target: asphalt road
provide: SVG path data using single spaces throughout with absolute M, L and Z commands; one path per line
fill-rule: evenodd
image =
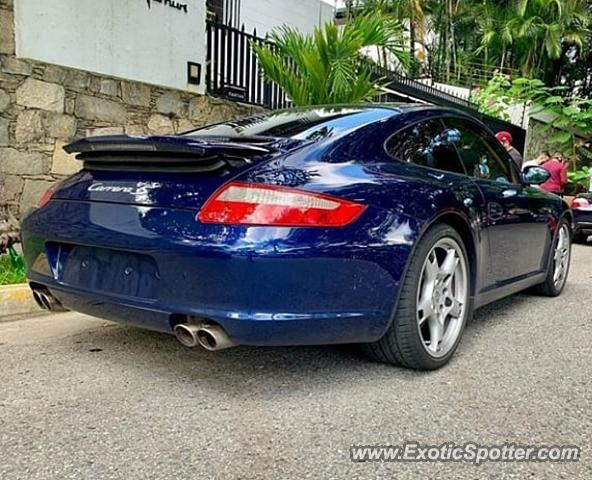
M 252 479 L 448 478 L 592 479 L 592 302 L 590 298 L 592 277 L 592 246 L 576 246 L 569 281 L 563 295 L 556 300 L 520 294 L 478 311 L 454 359 L 447 367 L 435 373 L 419 373 L 368 362 L 352 347 L 278 348 L 238 348 L 216 353 L 182 348 L 172 337 L 124 327 L 72 313 L 0 323 L 0 479 Z M 576 463 L 489 463 L 479 466 L 460 463 L 353 463 L 349 456 L 350 445 L 400 444 L 407 440 L 428 444 L 475 441 L 484 444 L 574 444 L 582 447 L 582 459 Z

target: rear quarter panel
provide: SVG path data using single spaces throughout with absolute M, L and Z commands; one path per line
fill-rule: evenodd
M 384 144 L 391 134 L 401 127 L 402 122 L 398 119 L 378 123 L 349 134 L 336 141 L 318 145 L 258 166 L 242 175 L 241 180 L 281 185 L 338 196 L 362 203 L 370 207 L 355 228 L 359 237 L 359 252 L 377 262 L 392 274 L 398 285 L 406 269 L 408 261 L 417 241 L 430 226 L 444 215 L 456 215 L 469 227 L 471 238 L 467 240 L 476 261 L 475 275 L 482 271 L 480 263 L 484 258 L 486 245 L 476 225 L 483 205 L 483 198 L 478 188 L 468 177 L 402 163 L 391 158 L 385 151 Z M 346 248 L 349 243 L 348 235 L 344 235 L 338 248 Z M 477 288 L 480 281 L 477 277 Z

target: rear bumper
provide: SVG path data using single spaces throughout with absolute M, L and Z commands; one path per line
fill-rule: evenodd
M 304 345 L 369 342 L 380 338 L 384 331 L 387 319 L 383 312 L 370 312 L 366 311 L 309 313 L 251 312 L 239 310 L 221 310 L 198 306 L 174 305 L 164 301 L 148 305 L 100 294 L 78 291 L 76 289 L 35 282 L 48 288 L 53 295 L 68 309 L 120 323 L 171 334 L 173 326 L 182 320 L 182 315 L 192 315 L 216 322 L 223 327 L 229 336 L 238 344 L 263 346 Z
M 576 222 L 575 227 L 575 233 L 579 233 L 592 234 L 592 222 Z
M 575 228 L 576 233 L 587 233 L 592 234 L 592 210 L 587 207 L 585 208 L 579 208 L 573 209 L 574 216 Z
M 360 248 L 371 243 L 361 238 L 359 230 L 275 229 L 263 227 L 231 227 L 204 225 L 195 222 L 195 212 L 121 205 L 117 205 L 117 217 L 113 216 L 113 205 L 78 202 L 52 201 L 42 210 L 33 212 L 23 221 L 23 241 L 30 282 L 46 287 L 69 309 L 119 322 L 168 333 L 186 315 L 201 317 L 219 323 L 236 343 L 251 345 L 295 345 L 368 342 L 379 339 L 388 327 L 394 307 L 400 279 L 410 248 L 408 240 L 400 244 Z M 108 282 L 110 291 L 95 287 L 104 283 L 67 281 L 64 275 L 69 260 L 79 262 L 81 258 L 63 251 L 56 253 L 54 245 L 88 245 L 106 252 L 138 254 L 154 260 L 158 285 L 128 287 L 130 280 L 118 274 Z M 40 268 L 45 261 L 50 268 Z

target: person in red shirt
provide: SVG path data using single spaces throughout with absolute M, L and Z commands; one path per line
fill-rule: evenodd
M 540 188 L 548 192 L 560 195 L 562 194 L 568 181 L 567 174 L 567 168 L 562 159 L 562 153 L 556 152 L 550 160 L 540 165 L 552 175 L 547 181 L 540 185 Z

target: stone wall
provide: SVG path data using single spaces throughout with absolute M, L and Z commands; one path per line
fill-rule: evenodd
M 84 71 L 17 58 L 15 54 L 13 10 L 13 0 L 0 0 L 0 179 L 4 178 L 3 194 L 11 211 L 18 218 L 30 207 L 35 204 L 44 191 L 54 182 L 77 171 L 81 164 L 64 152 L 62 147 L 74 138 L 85 136 L 112 134 L 163 134 L 176 133 L 207 124 L 247 115 L 260 110 L 255 108 L 206 96 L 166 89 L 144 84 L 122 80 Z

